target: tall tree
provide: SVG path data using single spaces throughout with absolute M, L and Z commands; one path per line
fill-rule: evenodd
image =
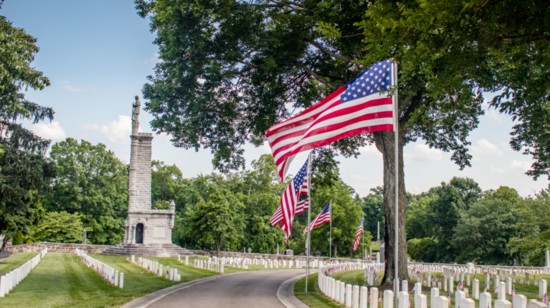
M 518 220 L 516 226 L 518 233 L 508 243 L 511 252 L 520 264 L 531 266 L 545 266 L 545 259 L 544 255 L 546 250 L 550 248 L 550 222 L 547 217 L 550 217 L 550 187 L 543 190 L 535 196 L 527 199 L 520 203 L 517 211 L 518 215 Z
M 380 230 L 380 237 L 383 238 L 384 236 L 384 226 L 385 222 L 384 215 L 384 208 L 383 187 L 379 186 L 371 189 L 369 195 L 363 198 L 362 202 L 363 206 L 363 211 L 365 215 L 365 230 L 369 231 L 373 235 L 373 239 L 380 241 L 380 238 L 377 238 L 378 234 L 378 230 Z
M 476 202 L 468 209 L 461 212 L 459 221 L 454 231 L 454 235 L 452 241 L 452 245 L 457 248 L 457 254 L 454 260 L 461 263 L 472 262 L 483 264 L 513 265 L 513 261 L 512 254 L 508 245 L 511 238 L 518 235 L 516 225 L 519 219 L 518 210 L 519 206 L 522 201 L 515 190 L 506 187 L 502 187 L 494 192 L 487 193 L 483 198 Z
M 399 64 L 399 139 L 396 147 L 392 132 L 383 132 L 341 140 L 331 147 L 346 155 L 356 155 L 360 146 L 373 142 L 383 155 L 384 184 L 386 265 L 383 283 L 391 283 L 394 278 L 394 255 L 398 248 L 399 279 L 407 279 L 407 265 L 403 145 L 422 138 L 429 146 L 452 152 L 452 160 L 462 168 L 469 166 L 471 157 L 467 149 L 469 132 L 477 126 L 482 111 L 483 91 L 500 92 L 491 104 L 500 111 L 512 115 L 518 123 L 513 132 L 512 147 L 532 154 L 535 160 L 531 173 L 534 177 L 549 174 L 550 140 L 546 127 L 550 120 L 548 104 L 548 39 L 548 7 L 543 0 L 520 3 L 509 0 L 494 3 L 480 0 L 443 1 L 412 1 L 396 2 L 388 0 L 362 1 L 279 1 L 275 0 L 202 2 L 179 0 L 135 0 L 140 14 L 151 18 L 151 28 L 157 36 L 161 61 L 144 89 L 148 109 L 155 117 L 152 124 L 155 129 L 172 134 L 176 146 L 213 149 L 215 165 L 222 169 L 243 166 L 242 147 L 248 140 L 260 144 L 268 126 L 287 117 L 298 108 L 305 107 L 350 79 L 369 64 L 391 57 Z M 395 179 L 399 182 L 398 227 L 394 223 Z M 399 174 L 394 174 L 394 155 L 398 156 Z M 392 238 L 396 231 L 398 235 L 399 248 Z
M 162 161 L 152 160 L 151 189 L 152 207 L 159 209 L 161 208 L 168 209 L 172 201 L 179 203 L 179 193 L 182 188 L 183 175 L 180 169 L 175 165 L 167 166 Z
M 279 182 L 275 164 L 272 155 L 262 155 L 260 158 L 252 162 L 252 170 L 244 172 L 240 180 L 242 183 L 241 194 L 244 198 L 243 202 L 245 207 L 246 219 L 245 237 L 243 244 L 251 248 L 253 252 L 268 253 L 275 253 L 277 245 L 282 248 L 284 235 L 281 229 L 273 227 L 269 222 L 271 216 L 279 205 L 280 193 L 284 186 Z
M 52 160 L 56 163 L 56 175 L 51 190 L 46 197 L 45 206 L 48 210 L 60 212 L 65 211 L 70 214 L 79 213 L 85 228 L 88 232 L 90 242 L 97 244 L 115 244 L 121 242 L 124 228 L 123 224 L 127 214 L 128 194 L 128 171 L 127 166 L 102 144 L 94 145 L 84 140 L 78 141 L 71 138 L 67 139 L 53 145 L 50 155 Z
M 238 202 L 228 191 L 219 191 L 210 195 L 207 201 L 200 201 L 194 208 L 190 210 L 184 221 L 186 225 L 187 235 L 204 249 L 215 249 L 218 253 L 223 249 L 230 251 L 239 250 L 242 238 L 244 224 L 242 218 L 239 214 L 242 210 L 242 203 Z
M 0 16 L 0 234 L 4 234 L 4 240 L 0 248 L 3 249 L 8 240 L 17 232 L 26 233 L 28 227 L 40 212 L 40 191 L 45 188 L 49 180 L 53 175 L 53 165 L 46 160 L 45 153 L 49 145 L 49 141 L 42 139 L 23 127 L 19 121 L 25 119 L 35 123 L 44 120 L 52 120 L 54 112 L 51 108 L 41 106 L 27 100 L 22 92 L 28 89 L 41 90 L 50 84 L 48 79 L 40 72 L 31 67 L 35 55 L 39 50 L 36 44 L 36 39 L 29 35 L 22 29 L 14 27 L 4 16 Z M 0 8 L 4 2 L 0 1 Z

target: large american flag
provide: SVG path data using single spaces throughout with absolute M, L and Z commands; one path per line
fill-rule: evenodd
M 356 233 L 354 242 L 353 247 L 353 251 L 356 251 L 359 245 L 362 233 L 363 233 L 363 218 L 362 218 L 359 225 L 358 229 Z
M 322 210 L 312 222 L 311 222 L 309 226 L 305 228 L 303 233 L 305 234 L 306 233 L 310 230 L 312 230 L 318 226 L 322 225 L 323 223 L 330 222 L 331 220 L 331 201 L 329 201 L 324 207 Z
M 295 216 L 296 216 L 309 209 L 308 184 L 307 173 L 301 188 L 298 197 L 298 201 L 296 205 Z M 274 226 L 277 225 L 281 222 L 283 218 L 283 213 L 282 208 L 280 205 L 270 219 L 270 223 Z
M 275 124 L 265 132 L 273 154 L 280 178 L 283 180 L 289 165 L 297 153 L 322 146 L 358 134 L 394 129 L 393 110 L 392 98 L 387 93 L 392 84 L 391 76 L 392 72 L 390 60 L 386 60 L 375 64 L 348 83 L 306 109 L 297 115 L 283 122 Z
M 285 240 L 287 242 L 291 234 L 292 225 L 294 217 L 296 214 L 296 208 L 303 184 L 307 175 L 308 169 L 308 165 L 309 159 L 308 159 L 285 190 L 280 200 L 280 210 L 282 214 L 282 218 L 280 221 L 279 227 L 286 233 Z M 278 213 L 276 212 L 274 215 Z

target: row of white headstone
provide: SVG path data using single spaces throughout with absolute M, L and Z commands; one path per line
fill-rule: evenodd
M 462 266 L 457 266 L 449 265 L 445 266 L 439 265 L 431 265 L 419 267 L 418 265 L 409 266 L 409 276 L 414 277 L 425 286 L 432 287 L 443 288 L 443 291 L 453 294 L 455 289 L 455 282 L 457 282 L 457 288 L 466 291 L 471 287 L 474 298 L 479 299 L 480 282 L 476 279 L 471 280 L 471 275 L 482 274 L 485 269 L 485 282 L 484 291 L 489 291 L 492 284 L 492 289 L 495 293 L 500 292 L 510 295 L 514 295 L 514 284 L 519 283 L 531 284 L 530 276 L 531 276 L 533 285 L 538 286 L 539 290 L 539 299 L 548 298 L 547 281 L 540 276 L 544 271 L 544 269 L 535 269 L 531 268 L 525 269 L 519 268 L 509 269 L 505 269 L 497 267 L 493 268 L 486 266 L 481 267 L 477 269 L 472 265 L 467 269 Z M 442 272 L 444 278 L 438 278 L 432 279 L 432 275 L 440 274 Z M 521 274 L 525 275 L 525 281 L 520 276 Z M 442 271 L 440 272 L 433 272 L 438 270 Z
M 368 306 L 372 308 L 378 308 L 381 301 L 384 308 L 393 308 L 395 299 L 393 291 L 389 290 L 384 291 L 384 296 L 380 299 L 377 287 L 371 287 L 369 292 L 368 287 L 348 284 L 331 277 L 328 273 L 333 274 L 340 271 L 347 271 L 365 268 L 366 273 L 372 272 L 370 267 L 354 263 L 344 265 L 330 266 L 319 269 L 318 280 L 318 285 L 321 291 L 330 298 L 348 307 L 357 308 L 365 308 Z M 505 282 L 499 282 L 498 295 L 494 302 L 495 308 L 550 308 L 550 304 L 539 301 L 535 299 L 528 300 L 524 295 L 516 294 L 512 294 L 512 303 L 506 299 L 506 293 L 507 286 Z M 474 278 L 474 298 L 480 302 L 478 307 L 485 308 L 491 308 L 493 303 L 491 293 L 487 292 L 479 293 L 479 282 Z M 474 299 L 468 297 L 468 292 L 463 290 L 457 290 L 454 294 L 456 308 L 476 308 Z M 450 297 L 440 296 L 438 288 L 431 288 L 430 299 L 430 307 L 441 308 L 448 308 L 450 305 Z M 428 307 L 427 296 L 422 294 L 422 283 L 418 282 L 413 289 L 414 293 L 414 308 L 424 308 Z M 408 281 L 402 281 L 401 290 L 398 296 L 398 308 L 409 308 L 410 306 L 408 287 Z M 540 279 L 539 292 L 545 292 L 546 288 L 546 281 Z
M 12 270 L 5 274 L 0 276 L 0 297 L 4 297 L 6 295 L 26 277 L 36 265 L 38 265 L 47 252 L 47 248 L 44 248 L 41 252 L 17 268 Z
M 166 271 L 163 271 L 163 264 L 159 263 L 159 262 L 148 259 L 141 257 L 136 257 L 135 255 L 131 255 L 131 257 L 127 260 L 132 263 L 137 265 L 154 274 L 157 276 L 162 277 L 164 276 L 167 280 L 174 281 L 181 281 L 181 276 L 178 272 L 177 268 L 171 268 L 168 266 L 166 267 Z
M 218 272 L 223 274 L 225 270 L 225 266 L 223 262 L 214 262 L 209 258 L 208 260 L 204 259 L 194 259 L 194 263 L 193 264 L 195 268 L 198 268 L 213 271 Z
M 519 279 L 522 283 L 529 284 L 538 285 L 537 277 L 540 279 L 541 274 L 550 274 L 549 268 L 521 267 L 482 266 L 469 263 L 465 265 L 433 264 L 409 263 L 408 269 L 410 276 L 417 276 L 417 274 L 430 273 L 442 273 L 446 276 L 453 276 L 455 281 L 469 281 L 470 275 L 479 274 L 484 274 L 493 277 L 493 282 L 498 278 L 503 281 L 510 277 L 511 277 L 514 283 Z M 521 278 L 523 274 L 525 278 Z
M 266 269 L 291 268 L 306 268 L 306 261 L 298 260 L 284 260 L 260 258 L 225 257 L 220 258 L 214 257 L 208 257 L 208 259 L 195 258 L 193 263 L 194 267 L 219 272 L 224 274 L 224 267 L 227 266 L 244 269 L 248 269 L 250 265 L 262 266 Z M 323 262 L 313 258 L 310 262 L 310 268 L 316 268 Z M 189 265 L 189 256 L 185 256 L 185 265 Z M 178 256 L 178 261 L 183 262 L 181 256 Z
M 109 282 L 110 284 L 123 289 L 124 283 L 124 273 L 119 271 L 108 265 L 90 256 L 84 251 L 79 249 L 75 249 L 76 255 L 81 258 L 81 261 L 87 266 L 91 268 L 96 272 L 103 278 Z

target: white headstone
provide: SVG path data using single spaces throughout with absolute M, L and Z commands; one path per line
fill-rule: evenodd
M 383 308 L 393 308 L 394 300 L 394 296 L 393 291 L 389 290 L 385 290 L 383 294 Z
M 474 279 L 473 281 L 472 290 L 472 295 L 475 300 L 478 300 L 479 298 L 479 281 L 478 279 Z
M 518 294 L 519 295 L 514 295 L 512 299 L 513 308 L 526 308 L 527 306 L 527 300 L 526 296 Z
M 352 297 L 352 285 L 350 284 L 346 284 L 345 291 L 345 306 L 347 307 L 351 307 Z
M 435 307 L 435 300 L 439 295 L 439 289 L 437 288 L 431 288 L 430 299 L 430 307 Z
M 463 291 L 457 291 L 455 294 L 455 307 L 458 308 L 459 308 L 462 302 L 462 298 L 463 300 L 465 297 L 465 295 Z
M 409 296 L 408 292 L 403 291 L 399 293 L 398 308 L 409 308 L 410 303 L 409 300 Z
M 499 282 L 498 293 L 498 299 L 503 300 L 501 299 L 506 299 L 506 283 L 504 282 Z
M 495 308 L 512 308 L 512 303 L 505 299 L 499 299 L 495 301 Z
M 378 308 L 378 302 L 379 292 L 378 288 L 372 287 L 370 289 L 370 308 Z
M 542 298 L 547 292 L 547 281 L 543 279 L 542 279 L 540 280 L 539 281 L 539 298 Z
M 491 308 L 492 306 L 492 298 L 490 293 L 488 292 L 484 292 L 480 294 L 479 305 L 480 308 Z
M 459 307 L 462 308 L 475 308 L 475 301 L 473 299 L 469 298 L 463 298 Z
M 367 308 L 368 306 L 368 289 L 366 286 L 362 286 L 360 287 L 359 304 L 359 308 Z
M 415 308 L 427 308 L 427 299 L 426 295 L 422 294 L 418 294 L 416 295 L 415 296 Z M 419 298 L 416 298 L 417 297 Z
M 434 308 L 448 308 L 449 306 L 449 300 L 444 296 L 437 296 L 434 301 Z
M 351 307 L 354 308 L 359 308 L 359 287 L 358 285 L 354 285 L 352 289 L 352 296 Z

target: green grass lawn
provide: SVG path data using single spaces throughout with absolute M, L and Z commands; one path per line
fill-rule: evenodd
M 34 257 L 34 256 L 38 254 L 34 252 L 23 252 L 25 253 L 20 253 L 10 256 L 6 258 L 0 259 L 0 275 L 1 275 L 5 274 L 18 267 L 22 265 L 26 262 Z
M 154 275 L 127 261 L 125 257 L 113 256 L 93 255 L 93 257 L 112 266 L 118 270 L 124 272 L 124 288 L 122 289 L 112 286 L 91 269 L 85 266 L 78 257 L 69 254 L 53 253 L 48 253 L 41 262 L 11 293 L 0 299 L 0 307 L 118 307 L 132 299 L 181 282 L 172 282 Z M 213 275 L 214 273 L 181 265 L 180 272 L 183 282 Z

